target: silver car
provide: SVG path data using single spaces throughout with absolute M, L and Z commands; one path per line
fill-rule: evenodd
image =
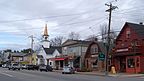
M 13 63 L 9 65 L 8 69 L 11 70 L 12 69 L 13 70 L 17 70 L 15 69 L 20 70 L 21 66 L 20 68 L 20 64 L 17 63 Z
M 66 73 L 70 74 L 74 74 L 75 72 L 74 68 L 66 66 L 64 66 L 62 72 L 62 74 L 68 74 Z

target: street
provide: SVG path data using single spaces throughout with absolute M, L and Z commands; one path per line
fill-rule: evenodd
M 72 74 L 63 74 L 55 72 L 45 72 L 35 71 L 23 70 L 19 70 L 21 71 L 15 70 L 16 71 L 9 70 L 6 68 L 0 68 L 0 81 L 143 81 L 144 78 L 136 77 L 112 77 L 98 76 L 88 75 Z

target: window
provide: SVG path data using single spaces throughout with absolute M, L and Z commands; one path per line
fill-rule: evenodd
M 49 62 L 50 65 L 52 65 L 52 62 Z
M 130 38 L 130 30 L 129 30 L 127 31 L 126 32 L 126 38 Z
M 98 46 L 97 45 L 93 45 L 92 47 L 91 45 L 91 51 L 90 49 L 91 54 L 99 53 L 98 52 Z
M 128 68 L 134 68 L 135 66 L 134 58 L 130 58 L 128 59 L 127 60 L 127 64 Z

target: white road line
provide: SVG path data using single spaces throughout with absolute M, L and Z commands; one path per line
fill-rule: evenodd
M 2 71 L 0 74 L 10 77 L 14 77 L 14 76 L 6 73 L 2 73 Z

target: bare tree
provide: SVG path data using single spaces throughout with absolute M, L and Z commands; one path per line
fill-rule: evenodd
M 51 46 L 61 46 L 64 38 L 63 36 L 58 36 L 50 40 L 50 42 Z
M 90 35 L 85 39 L 88 41 L 97 41 L 98 39 L 96 35 Z
M 68 39 L 76 40 L 79 40 L 80 38 L 80 34 L 75 32 L 71 32 L 70 34 L 69 32 Z
M 106 41 L 107 37 L 107 33 L 108 27 L 106 23 L 102 25 L 100 25 L 100 33 L 101 39 L 102 41 Z
M 108 27 L 106 23 L 102 25 L 100 25 L 100 31 L 101 39 L 102 41 L 106 42 L 108 37 L 107 38 L 108 31 Z M 115 40 L 117 36 L 116 32 L 112 29 L 110 31 L 110 39 L 111 43 L 114 43 L 114 39 Z

